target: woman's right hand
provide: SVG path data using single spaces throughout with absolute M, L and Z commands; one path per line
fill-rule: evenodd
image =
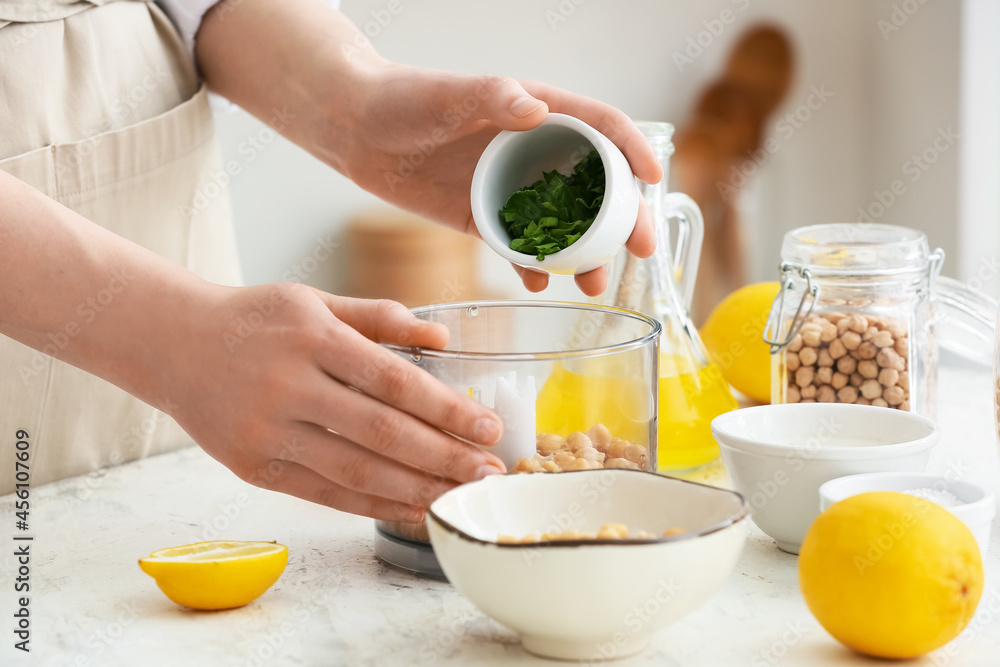
M 57 357 L 113 383 L 150 404 L 161 406 L 211 455 L 251 483 L 350 512 L 383 519 L 419 521 L 429 503 L 448 488 L 504 469 L 501 460 L 469 443 L 489 445 L 498 442 L 503 427 L 495 413 L 447 387 L 379 343 L 442 348 L 449 334 L 442 326 L 419 321 L 399 303 L 341 298 L 293 283 L 237 288 L 216 286 L 85 219 L 0 170 L 0 333 L 39 350 L 54 350 Z M 106 291 L 113 276 L 126 276 L 100 315 L 66 336 L 67 322 L 75 323 L 80 305 Z M 60 333 L 65 340 L 56 350 L 52 343 Z M 3 244 L 2 237 L 17 238 L 17 243 Z
M 168 365 L 170 376 L 163 378 L 176 407 L 171 415 L 208 453 L 250 483 L 349 512 L 386 520 L 420 521 L 429 502 L 453 486 L 506 470 L 498 458 L 468 443 L 491 445 L 499 440 L 503 426 L 494 412 L 448 387 L 379 343 L 439 348 L 447 344 L 448 332 L 443 326 L 420 321 L 398 302 L 343 298 L 297 284 L 280 284 L 243 288 L 206 287 L 205 308 L 184 318 L 187 324 Z
M 648 141 L 624 112 L 600 101 L 539 82 L 521 81 L 499 76 L 476 76 L 393 64 L 379 56 L 361 30 L 339 11 L 324 11 L 307 2 L 243 0 L 207 13 L 195 42 L 198 65 L 210 88 L 262 119 L 272 118 L 276 109 L 289 109 L 293 121 L 281 127 L 282 134 L 383 200 L 461 231 L 476 234 L 470 202 L 471 181 L 477 162 L 491 140 L 502 130 L 521 131 L 537 127 L 551 111 L 576 116 L 610 138 L 622 151 L 636 176 L 652 185 L 663 177 L 662 168 Z M 650 257 L 656 246 L 652 214 L 643 202 L 626 248 L 638 257 Z M 603 293 L 608 283 L 607 269 L 603 267 L 575 276 L 578 287 L 590 297 Z M 549 274 L 517 268 L 525 287 L 534 293 L 545 289 Z M 311 45 L 307 57 L 298 46 Z

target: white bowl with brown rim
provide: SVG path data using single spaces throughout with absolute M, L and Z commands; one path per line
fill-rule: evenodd
M 623 470 L 591 470 L 574 472 L 500 475 L 460 486 L 446 493 L 433 503 L 426 518 L 433 548 L 449 581 L 486 614 L 519 633 L 526 651 L 541 656 L 568 660 L 603 661 L 630 656 L 644 649 L 654 633 L 687 614 L 711 597 L 732 571 L 745 541 L 748 511 L 744 498 L 735 492 L 641 471 Z M 632 536 L 641 529 L 660 537 L 648 539 L 550 541 L 531 544 L 500 542 L 500 535 L 519 537 L 572 530 L 594 533 L 608 523 L 626 524 Z M 663 537 L 664 532 L 680 528 L 684 532 Z

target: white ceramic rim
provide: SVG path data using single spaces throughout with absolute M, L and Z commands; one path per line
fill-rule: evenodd
M 862 493 L 878 491 L 895 491 L 899 489 L 887 488 L 884 482 L 888 481 L 909 479 L 918 480 L 920 485 L 912 488 L 937 487 L 943 484 L 943 488 L 960 500 L 960 504 L 946 509 L 959 511 L 962 516 L 968 514 L 975 515 L 983 520 L 993 520 L 996 510 L 994 493 L 982 485 L 966 480 L 948 480 L 945 476 L 933 473 L 919 472 L 887 471 L 889 472 L 862 473 L 836 478 L 823 483 L 819 488 L 820 505 L 822 509 L 843 500 L 854 495 Z M 962 489 L 977 499 L 970 501 L 963 501 L 955 491 Z M 845 495 L 842 488 L 855 488 L 857 485 L 864 488 Z M 984 511 L 989 516 L 980 516 Z
M 456 491 L 464 485 L 448 491 L 432 504 L 427 513 L 427 519 L 432 520 L 442 529 L 470 542 L 507 549 L 564 548 L 636 545 L 652 545 L 696 539 L 734 526 L 750 517 L 749 503 L 743 495 L 735 491 L 647 471 L 624 469 L 614 469 L 615 474 L 627 474 L 650 475 L 671 484 L 677 483 L 703 487 L 719 493 L 736 496 L 740 500 L 739 511 L 733 513 L 721 521 L 698 530 L 675 535 L 646 539 L 588 539 L 525 543 L 502 543 L 478 538 L 473 536 L 440 517 L 435 510 L 435 506 L 442 498 Z M 587 470 L 565 471 L 557 473 L 508 473 L 500 477 L 525 474 L 544 475 L 588 474 L 593 475 L 605 473 L 607 469 Z M 468 484 L 476 484 L 489 480 L 491 476 Z
M 540 261 L 533 255 L 515 251 L 509 248 L 510 240 L 501 226 L 497 211 L 484 211 L 481 206 L 483 185 L 487 182 L 497 154 L 503 150 L 507 142 L 534 129 L 523 131 L 501 131 L 490 143 L 481 155 L 473 175 L 471 194 L 473 220 L 484 242 L 501 257 L 516 265 L 548 272 L 555 262 L 574 264 L 573 254 L 587 254 L 585 243 L 609 215 L 610 203 L 615 198 L 608 195 L 622 186 L 615 178 L 614 170 L 608 167 L 613 164 L 611 149 L 623 154 L 604 135 L 580 119 L 565 114 L 549 113 L 541 125 L 555 125 L 568 128 L 583 136 L 598 152 L 605 167 L 605 196 L 601 208 L 588 230 L 575 242 L 566 248 L 546 256 L 546 260 Z M 629 171 L 629 185 L 635 187 L 635 176 Z
M 841 403 L 794 403 L 754 406 L 724 413 L 711 420 L 711 430 L 720 447 L 765 457 L 783 457 L 790 453 L 809 452 L 809 459 L 820 461 L 843 460 L 870 460 L 914 454 L 930 448 L 937 443 L 940 437 L 940 427 L 933 421 L 925 417 L 908 412 L 887 408 Z M 900 418 L 914 421 L 926 428 L 927 432 L 925 436 L 905 442 L 856 446 L 822 446 L 818 448 L 811 448 L 801 445 L 790 445 L 752 440 L 739 435 L 737 422 L 739 415 L 761 410 L 766 411 L 789 411 L 822 412 L 831 410 L 849 413 L 858 410 L 882 410 L 891 418 Z

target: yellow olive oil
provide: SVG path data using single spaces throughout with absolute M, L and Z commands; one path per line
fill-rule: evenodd
M 689 361 L 678 355 L 662 354 L 660 358 L 659 381 L 658 470 L 662 472 L 692 469 L 709 463 L 719 456 L 718 445 L 712 436 L 710 428 L 711 421 L 718 415 L 736 408 L 737 402 L 714 362 L 694 370 Z
M 652 397 L 646 383 L 639 378 L 601 373 L 599 359 L 592 359 L 583 364 L 583 373 L 571 372 L 559 363 L 544 384 L 536 399 L 536 428 L 538 433 L 553 433 L 564 437 L 575 431 L 587 432 L 594 424 L 603 423 L 613 435 L 648 447 L 650 422 L 652 418 Z
M 536 399 L 536 428 L 539 433 L 554 433 L 564 437 L 574 431 L 586 431 L 597 423 L 603 423 L 614 436 L 648 446 L 649 421 L 652 417 L 650 392 L 642 378 L 604 372 L 597 358 L 575 373 L 558 364 L 544 384 Z M 696 369 L 681 355 L 662 354 L 660 358 L 658 406 L 659 410 L 658 469 L 665 472 L 692 469 L 714 461 L 719 455 L 718 446 L 710 433 L 710 422 L 717 415 L 736 408 L 737 403 L 718 369 L 712 364 Z

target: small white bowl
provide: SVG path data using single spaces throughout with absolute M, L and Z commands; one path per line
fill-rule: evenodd
M 735 488 L 748 499 L 753 520 L 761 530 L 776 540 L 779 548 L 796 555 L 808 529 L 819 513 L 817 498 L 820 485 L 829 480 L 858 473 L 892 471 L 923 471 L 940 434 L 938 426 L 929 419 L 901 410 L 840 403 L 799 403 L 757 406 L 725 413 L 713 419 L 711 428 Z
M 487 147 L 475 168 L 471 190 L 472 214 L 480 235 L 489 247 L 504 258 L 517 265 L 549 273 L 570 275 L 589 271 L 606 264 L 622 248 L 634 229 L 639 205 L 639 193 L 635 178 L 624 156 L 611 140 L 578 118 L 551 112 L 539 126 L 523 132 L 501 131 Z M 583 236 L 570 246 L 539 261 L 535 256 L 510 250 L 510 238 L 501 219 L 500 211 L 514 192 L 541 179 L 544 171 L 557 170 L 566 175 L 571 174 L 575 165 L 593 149 L 597 150 L 604 164 L 606 183 L 603 204 L 591 226 Z
M 745 541 L 748 514 L 745 500 L 735 492 L 645 472 L 625 470 L 595 470 L 557 473 L 497 475 L 450 490 L 433 503 L 426 519 L 434 551 L 449 581 L 486 614 L 518 632 L 528 653 L 560 659 L 603 662 L 637 653 L 647 645 L 653 633 L 696 608 L 714 594 L 733 569 Z M 595 532 L 606 523 L 624 523 L 632 533 L 642 529 L 658 535 L 675 526 L 687 530 L 684 534 L 652 540 L 616 540 L 562 541 L 533 544 L 497 544 L 499 533 L 518 537 L 575 529 Z
M 857 494 L 873 491 L 909 491 L 927 489 L 951 494 L 961 503 L 946 508 L 963 521 L 970 529 L 978 542 L 984 562 L 988 551 L 991 526 L 996 510 L 994 494 L 983 486 L 962 480 L 950 480 L 945 476 L 929 473 L 884 472 L 853 475 L 830 480 L 819 487 L 820 513 L 835 503 Z

